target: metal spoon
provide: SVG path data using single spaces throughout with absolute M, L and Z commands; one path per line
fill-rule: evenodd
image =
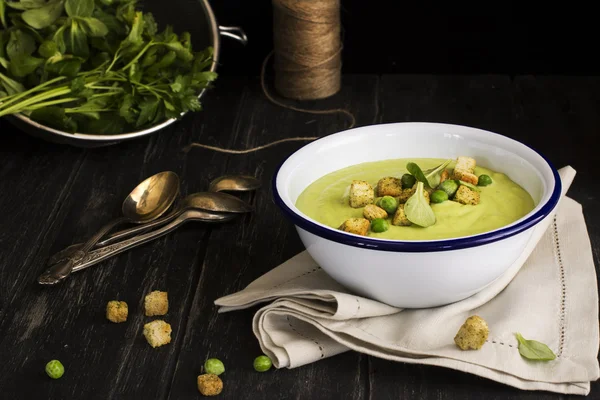
M 98 248 L 109 244 L 114 243 L 122 239 L 145 231 L 160 226 L 173 220 L 187 210 L 192 209 L 196 209 L 215 212 L 232 213 L 245 213 L 253 211 L 253 207 L 239 198 L 225 193 L 213 192 L 198 192 L 186 196 L 176 208 L 169 214 L 152 222 L 115 233 L 105 240 L 98 243 Z
M 46 285 L 54 285 L 69 276 L 73 269 L 75 262 L 85 257 L 86 255 L 104 235 L 117 225 L 127 222 L 132 223 L 146 223 L 157 219 L 169 209 L 179 194 L 180 183 L 179 178 L 174 172 L 166 171 L 157 174 L 148 178 L 138 185 L 127 197 L 122 205 L 123 217 L 118 218 L 106 224 L 79 249 L 66 259 L 56 264 L 44 272 L 38 279 L 38 283 Z
M 199 192 L 187 196 L 167 215 L 148 223 L 120 231 L 111 235 L 106 239 L 97 243 L 95 247 L 102 247 L 141 233 L 170 222 L 187 210 L 192 209 L 197 209 L 215 212 L 240 213 L 252 212 L 253 208 L 249 204 L 234 196 L 225 193 L 215 192 Z M 48 261 L 48 266 L 53 265 L 63 260 L 74 257 L 75 253 L 83 248 L 83 243 L 78 243 L 70 246 L 53 255 Z
M 76 272 L 98 263 L 118 254 L 135 247 L 165 235 L 171 232 L 188 221 L 199 221 L 212 223 L 225 222 L 235 218 L 240 214 L 234 213 L 217 213 L 194 209 L 190 209 L 182 212 L 175 220 L 160 228 L 150 232 L 107 246 L 91 251 L 73 267 L 72 272 Z
M 225 175 L 227 176 L 222 176 L 215 179 L 210 183 L 209 188 L 209 192 L 232 191 L 250 191 L 255 190 L 261 187 L 261 182 L 256 178 L 252 176 L 242 175 Z

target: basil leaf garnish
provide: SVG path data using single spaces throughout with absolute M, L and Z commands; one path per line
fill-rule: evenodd
M 556 356 L 552 350 L 546 345 L 540 342 L 533 340 L 528 340 L 524 338 L 520 333 L 516 333 L 516 337 L 518 341 L 518 349 L 521 356 L 529 360 L 546 361 L 554 360 Z
M 417 184 L 416 192 L 406 201 L 404 209 L 407 219 L 417 226 L 427 227 L 436 224 L 436 218 L 432 208 L 427 201 L 424 195 L 424 183 L 420 181 Z

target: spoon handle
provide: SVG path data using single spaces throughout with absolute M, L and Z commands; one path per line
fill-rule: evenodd
M 60 282 L 66 278 L 72 273 L 74 265 L 81 260 L 86 257 L 88 253 L 103 236 L 116 226 L 129 220 L 125 217 L 121 217 L 113 220 L 106 224 L 98 231 L 79 249 L 78 249 L 64 259 L 48 269 L 38 277 L 38 283 L 44 285 L 54 285 Z
M 76 272 L 82 270 L 116 255 L 165 235 L 169 233 L 190 220 L 197 220 L 205 222 L 224 222 L 235 218 L 235 214 L 216 214 L 194 210 L 190 210 L 182 213 L 175 219 L 167 225 L 153 231 L 110 245 L 91 251 L 74 265 L 71 272 Z
M 152 229 L 170 222 L 173 220 L 183 212 L 183 209 L 177 208 L 171 213 L 165 216 L 150 222 L 146 223 L 130 228 L 122 230 L 111 235 L 107 238 L 103 240 L 98 242 L 95 247 L 102 247 L 121 241 L 122 239 L 146 232 Z
M 45 285 L 55 285 L 69 276 L 73 271 L 74 265 L 81 260 L 86 257 L 88 253 L 103 236 L 116 226 L 129 220 L 125 217 L 121 217 L 113 220 L 106 224 L 98 231 L 79 249 L 74 252 L 63 260 L 46 270 L 38 279 L 38 283 Z

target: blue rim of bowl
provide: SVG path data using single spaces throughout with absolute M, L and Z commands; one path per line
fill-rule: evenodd
M 277 178 L 280 170 L 287 160 L 303 147 L 327 137 L 323 137 L 303 146 L 295 152 L 286 157 L 278 166 L 272 179 L 272 190 L 274 202 L 294 224 L 302 229 L 318 236 L 344 245 L 381 251 L 404 252 L 435 252 L 456 250 L 484 245 L 511 237 L 536 225 L 553 211 L 558 203 L 562 189 L 562 184 L 558 172 L 551 162 L 542 154 L 534 148 L 521 142 L 517 142 L 528 148 L 541 157 L 552 171 L 554 179 L 554 187 L 551 195 L 547 202 L 536 212 L 517 224 L 485 233 L 459 238 L 425 241 L 382 240 L 354 235 L 321 226 L 300 215 L 285 204 L 277 189 Z M 489 133 L 504 136 L 499 134 L 487 131 Z

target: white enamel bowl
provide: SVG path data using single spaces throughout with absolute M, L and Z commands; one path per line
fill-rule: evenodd
M 275 202 L 296 227 L 300 237 L 308 252 L 329 275 L 354 293 L 401 308 L 423 308 L 444 305 L 464 299 L 480 291 L 500 276 L 522 252 L 535 226 L 556 207 L 561 191 L 560 179 L 556 170 L 542 155 L 522 143 L 498 134 L 465 126 L 431 123 L 396 123 L 361 127 L 330 135 L 306 145 L 294 153 L 283 162 L 273 178 L 273 193 Z M 450 239 L 422 241 L 376 239 L 347 233 L 320 223 L 308 217 L 296 208 L 295 203 L 298 197 L 307 186 L 322 176 L 345 167 L 366 162 L 398 158 L 455 158 L 460 155 L 475 157 L 479 165 L 504 173 L 529 192 L 535 201 L 536 208 L 522 218 L 507 226 L 481 234 Z

